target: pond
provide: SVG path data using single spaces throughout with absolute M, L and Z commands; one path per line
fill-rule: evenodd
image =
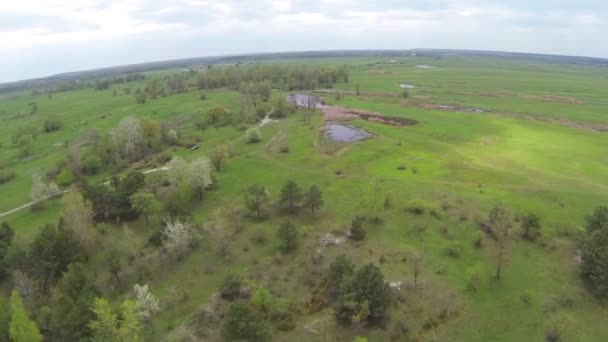
M 321 102 L 319 97 L 306 94 L 291 94 L 287 96 L 287 100 L 293 105 L 299 108 L 321 108 L 322 106 Z
M 348 143 L 367 139 L 373 136 L 373 134 L 363 129 L 351 126 L 347 126 L 337 123 L 327 122 L 323 129 L 323 134 L 328 138 L 336 142 Z

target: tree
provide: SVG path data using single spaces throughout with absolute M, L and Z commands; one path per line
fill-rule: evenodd
M 363 228 L 363 223 L 364 219 L 360 216 L 356 216 L 352 221 L 351 224 L 350 233 L 350 237 L 354 240 L 358 241 L 364 239 L 366 235 L 366 231 L 364 227 Z
M 193 238 L 192 226 L 189 222 L 178 219 L 167 218 L 165 221 L 165 227 L 163 233 L 165 237 L 167 249 L 173 252 L 179 257 L 182 257 L 189 248 Z
M 143 128 L 140 120 L 134 117 L 125 117 L 120 122 L 118 127 L 114 133 L 114 138 L 121 156 L 130 160 L 134 161 L 142 157 L 143 153 L 143 148 L 145 145 L 145 140 Z
M 53 313 L 52 318 L 53 335 L 54 339 L 61 341 L 83 341 L 91 339 L 91 332 L 87 324 L 94 318 L 92 306 L 93 301 L 99 294 L 92 277 L 87 271 L 86 267 L 80 263 L 72 263 L 59 283 L 57 289 L 56 296 L 52 310 Z
M 35 209 L 42 208 L 44 204 L 43 202 L 49 195 L 49 189 L 48 185 L 44 182 L 39 174 L 34 174 L 32 177 L 32 189 L 30 194 L 30 198 L 34 203 L 33 208 Z
M 290 252 L 296 249 L 297 245 L 298 237 L 298 228 L 291 222 L 287 221 L 281 225 L 277 232 L 277 236 L 280 241 L 280 250 L 285 253 Z
M 8 275 L 9 267 L 7 259 L 8 250 L 11 245 L 14 236 L 14 232 L 10 225 L 6 222 L 2 222 L 0 225 L 0 282 Z
M 122 302 L 118 308 L 114 308 L 106 299 L 97 297 L 93 303 L 93 311 L 95 315 L 95 319 L 90 322 L 89 326 L 92 332 L 92 342 L 139 342 L 143 341 L 142 330 L 139 313 L 135 302 L 128 300 Z
M 77 191 L 72 191 L 74 192 L 67 193 L 63 201 L 64 202 L 63 219 L 64 226 L 72 235 L 74 239 L 78 242 L 84 253 L 87 260 L 93 251 L 97 241 L 97 232 L 94 227 L 93 222 L 93 213 L 91 203 L 85 200 L 81 193 Z
M 199 200 L 202 200 L 204 192 L 213 182 L 212 175 L 212 171 L 210 163 L 208 159 L 204 157 L 199 157 L 191 162 L 189 166 L 189 181 L 193 189 L 199 196 Z
M 263 320 L 247 303 L 237 302 L 230 306 L 226 315 L 222 331 L 223 339 L 228 342 L 248 341 L 249 342 L 263 342 L 270 341 L 270 331 L 269 329 Z
M 267 190 L 264 186 L 255 184 L 249 187 L 245 195 L 245 202 L 246 206 L 250 211 L 255 212 L 258 218 L 262 216 L 262 212 L 264 207 L 267 203 L 269 199 L 269 194 Z
M 30 156 L 32 155 L 33 151 L 34 136 L 30 134 L 24 134 L 19 137 L 17 141 L 18 146 L 21 148 L 20 153 L 21 151 L 21 156 L 25 157 Z
M 142 132 L 146 147 L 150 150 L 157 150 L 160 148 L 162 135 L 161 133 L 161 129 L 160 125 L 158 121 L 152 119 L 146 118 L 141 121 Z
M 510 214 L 505 207 L 500 204 L 498 204 L 490 211 L 488 223 L 495 237 L 497 253 L 496 260 L 496 279 L 500 279 L 507 247 L 510 237 L 510 233 L 512 226 L 512 222 Z
M 231 122 L 231 115 L 230 111 L 226 108 L 222 106 L 214 106 L 208 110 L 206 114 L 208 122 L 213 125 L 217 127 L 224 126 Z
M 145 191 L 139 191 L 131 196 L 130 201 L 132 206 L 138 213 L 143 215 L 145 220 L 146 224 L 149 224 L 149 217 L 154 213 L 159 211 L 160 204 L 153 193 Z
M 307 193 L 305 194 L 304 205 L 310 208 L 313 216 L 315 215 L 315 210 L 317 210 L 321 208 L 324 204 L 322 196 L 322 193 L 317 186 L 318 185 L 312 185 Z
M 359 96 L 360 94 L 360 85 L 358 82 L 356 85 L 356 95 Z
M 16 290 L 13 290 L 10 298 L 10 305 L 11 317 L 9 335 L 12 342 L 41 342 L 43 338 L 35 322 L 29 318 L 26 312 L 20 295 Z
M 38 281 L 43 293 L 47 294 L 51 285 L 61 278 L 61 277 L 71 263 L 77 261 L 81 258 L 81 250 L 77 243 L 63 230 L 56 229 L 53 225 L 46 225 L 39 232 L 30 245 L 25 264 L 26 271 L 34 280 Z
M 540 235 L 541 227 L 540 218 L 535 214 L 529 214 L 522 217 L 521 222 L 521 226 L 524 238 L 533 241 L 537 239 Z
M 9 300 L 3 296 L 0 296 L 0 308 L 7 308 L 0 311 L 0 341 L 5 342 L 9 342 L 10 340 L 9 336 L 10 320 L 10 307 Z
M 215 169 L 215 171 L 220 171 L 223 161 L 230 156 L 230 154 L 227 146 L 225 145 L 219 145 L 217 146 L 216 146 L 213 153 L 212 154 L 211 159 Z
M 159 301 L 154 295 L 149 292 L 148 284 L 142 286 L 135 284 L 133 288 L 134 293 L 136 298 L 137 308 L 141 317 L 145 321 L 149 321 L 154 314 L 160 310 Z
M 245 134 L 245 135 L 247 142 L 252 143 L 256 143 L 261 141 L 262 139 L 262 135 L 258 128 L 254 127 L 249 129 L 248 129 Z
M 302 196 L 301 191 L 299 187 L 295 182 L 290 180 L 285 184 L 281 190 L 279 202 L 280 207 L 286 210 L 290 213 L 294 213 L 300 203 Z
M 377 320 L 381 319 L 385 316 L 390 304 L 391 298 L 390 286 L 384 281 L 384 277 L 380 269 L 376 266 L 370 263 L 357 270 L 354 274 L 344 286 L 336 308 L 336 317 L 341 320 L 347 322 L 360 322 L 370 320 Z
M 582 258 L 581 271 L 583 277 L 589 284 L 594 294 L 601 298 L 608 298 L 608 207 L 602 206 L 595 209 L 592 215 L 586 217 L 586 229 L 582 240 L 581 247 Z

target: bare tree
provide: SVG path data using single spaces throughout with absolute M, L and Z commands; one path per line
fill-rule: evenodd
M 93 213 L 90 202 L 86 201 L 80 192 L 74 191 L 67 194 L 64 200 L 64 204 L 63 219 L 66 227 L 78 242 L 84 251 L 86 259 L 88 259 L 94 249 L 97 239 L 97 232 L 94 228 L 93 223 Z

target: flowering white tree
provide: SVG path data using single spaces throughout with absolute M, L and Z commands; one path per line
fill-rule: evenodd
M 159 301 L 154 295 L 150 293 L 148 285 L 143 285 L 135 284 L 133 289 L 137 303 L 137 307 L 140 314 L 142 318 L 146 321 L 150 320 L 153 315 L 160 310 Z
M 202 199 L 203 195 L 205 189 L 212 184 L 212 170 L 210 160 L 204 157 L 201 157 L 191 162 L 188 169 L 189 173 L 189 181 L 191 184 L 193 189 L 197 192 L 199 196 L 199 200 Z
M 165 221 L 165 227 L 163 232 L 166 238 L 166 245 L 169 251 L 175 253 L 178 257 L 182 257 L 189 248 L 193 238 L 193 231 L 191 223 L 187 221 L 183 221 L 178 218 L 173 219 L 168 217 Z
M 134 117 L 125 117 L 120 121 L 119 126 L 115 131 L 114 134 L 115 141 L 122 156 L 132 160 L 136 160 L 142 156 L 143 149 L 145 142 L 142 126 L 140 120 Z

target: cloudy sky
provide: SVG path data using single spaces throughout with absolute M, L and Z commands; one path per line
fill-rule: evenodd
M 62 72 L 149 61 L 200 56 L 256 52 L 307 50 L 439 48 L 484 49 L 608 57 L 608 2 L 604 0 L 332 0 L 0 0 L 0 82 L 48 75 Z

